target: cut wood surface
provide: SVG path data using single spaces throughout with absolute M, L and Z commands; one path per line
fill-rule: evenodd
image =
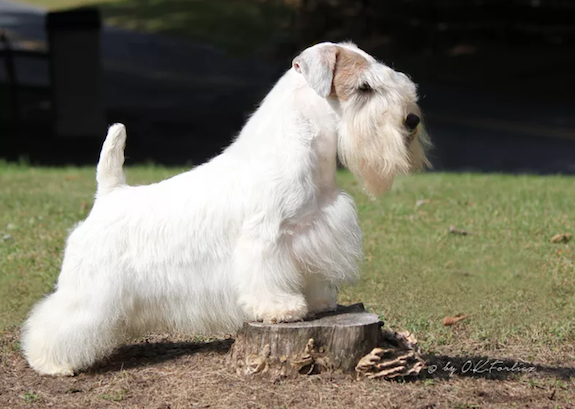
M 362 303 L 349 306 L 340 306 L 333 312 L 320 314 L 316 318 L 298 322 L 271 324 L 259 322 L 245 322 L 238 335 L 230 353 L 230 361 L 239 373 L 246 375 L 260 374 L 281 375 L 290 375 L 331 371 L 352 372 L 362 357 L 377 347 L 379 330 L 382 325 L 377 315 L 366 311 Z

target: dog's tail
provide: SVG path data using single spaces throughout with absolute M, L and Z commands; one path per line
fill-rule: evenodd
M 126 184 L 125 177 L 122 166 L 124 162 L 124 151 L 126 139 L 126 130 L 124 124 L 116 123 L 109 128 L 107 136 L 102 148 L 97 168 L 96 178 L 98 187 L 97 190 L 97 195 L 107 194 L 116 188 Z

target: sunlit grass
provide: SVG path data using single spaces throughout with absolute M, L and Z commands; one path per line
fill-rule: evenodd
M 445 316 L 463 313 L 470 317 L 458 327 L 458 336 L 471 339 L 486 348 L 496 348 L 508 341 L 520 339 L 526 344 L 557 344 L 575 340 L 575 254 L 572 244 L 553 244 L 549 241 L 554 234 L 574 231 L 575 203 L 575 177 L 558 177 L 458 174 L 425 174 L 400 180 L 386 197 L 375 202 L 370 201 L 355 188 L 351 189 L 357 200 L 364 233 L 365 261 L 362 280 L 357 287 L 346 289 L 343 298 L 350 301 L 361 301 L 385 318 L 390 326 L 414 331 L 431 347 L 456 342 L 452 329 L 443 327 L 440 320 Z M 354 185 L 351 175 L 345 173 L 340 175 L 343 186 Z M 449 230 L 451 225 L 469 232 L 467 236 L 451 234 Z
M 388 326 L 414 331 L 429 350 L 461 344 L 462 339 L 485 350 L 498 348 L 512 342 L 528 348 L 539 345 L 559 345 L 575 342 L 575 252 L 572 243 L 552 244 L 549 239 L 557 233 L 575 232 L 575 177 L 556 177 L 428 173 L 400 179 L 385 197 L 373 202 L 364 194 L 348 172 L 340 172 L 339 183 L 356 198 L 364 235 L 364 261 L 361 281 L 354 287 L 344 289 L 340 297 L 341 303 L 362 302 L 371 310 L 383 316 Z M 50 291 L 58 274 L 67 231 L 77 222 L 85 218 L 92 206 L 95 184 L 93 168 L 45 168 L 0 164 L 0 328 L 18 325 L 34 302 Z M 128 181 L 133 184 L 144 184 L 160 180 L 183 170 L 148 166 L 127 168 Z M 441 326 L 443 316 L 461 313 L 470 316 L 454 329 Z M 450 225 L 470 232 L 466 236 L 449 233 Z
M 236 55 L 244 55 L 259 52 L 273 52 L 273 48 L 278 46 L 275 42 L 285 40 L 286 36 L 292 35 L 289 29 L 294 13 L 293 2 L 272 0 L 22 0 L 51 10 L 57 10 L 88 6 L 98 7 L 101 11 L 106 23 L 132 30 L 172 35 L 211 45 Z

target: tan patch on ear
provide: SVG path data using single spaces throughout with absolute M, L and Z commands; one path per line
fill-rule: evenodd
M 364 57 L 359 54 L 341 47 L 338 47 L 336 53 L 336 63 L 334 73 L 332 88 L 330 96 L 336 97 L 341 100 L 348 100 L 357 85 L 357 79 L 363 70 L 367 69 L 369 63 Z

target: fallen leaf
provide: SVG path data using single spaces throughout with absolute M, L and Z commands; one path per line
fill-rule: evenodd
M 553 243 L 567 243 L 571 240 L 572 236 L 572 233 L 560 233 L 562 234 L 557 234 L 551 238 L 550 242 Z
M 455 266 L 455 262 L 451 260 L 447 262 L 446 262 L 443 267 L 446 268 L 451 268 Z
M 455 324 L 467 318 L 467 315 L 462 314 L 458 314 L 454 316 L 447 316 L 442 319 L 441 323 L 445 326 L 450 326 Z
M 460 235 L 464 235 L 464 236 L 469 234 L 468 231 L 461 229 L 454 227 L 456 226 L 451 225 L 449 229 L 449 231 L 451 234 Z
M 415 206 L 416 209 L 423 205 L 424 204 L 428 203 L 431 201 L 428 199 L 423 199 L 421 200 L 417 200 Z

